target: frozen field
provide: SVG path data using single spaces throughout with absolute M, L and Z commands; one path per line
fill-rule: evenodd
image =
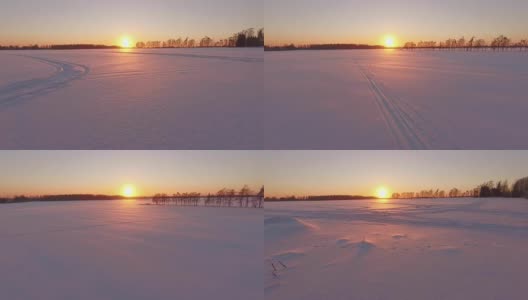
M 265 148 L 298 149 L 526 149 L 528 145 L 528 120 L 527 116 L 528 106 L 526 84 L 528 80 L 528 52 L 493 52 L 435 51 L 359 50 L 341 51 L 305 51 L 265 52 L 264 90 L 266 105 Z
M 262 134 L 257 116 L 262 93 L 262 79 L 263 49 L 151 49 L 147 50 L 6 51 L 0 51 L 0 137 L 0 149 L 219 149 L 240 149 L 258 147 Z
M 263 279 L 262 258 L 263 254 L 262 227 L 263 211 L 258 209 L 248 209 L 197 207 L 155 206 L 140 205 L 134 201 L 112 201 L 108 202 L 82 202 L 9 204 L 0 206 L 0 282 L 1 298 L 13 300 L 40 299 L 45 300 L 142 299 L 211 299 L 232 300 L 263 299 Z
M 276 300 L 316 300 L 320 299 L 367 300 L 387 299 L 394 300 L 444 299 L 455 300 L 477 299 L 486 300 L 502 299 L 519 300 L 525 299 L 528 292 L 526 281 L 528 238 L 528 200 L 516 199 L 445 199 L 441 200 L 402 200 L 383 203 L 373 200 L 354 201 L 266 203 L 265 222 L 265 299 Z

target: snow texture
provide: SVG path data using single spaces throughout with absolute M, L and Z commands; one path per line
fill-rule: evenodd
M 528 104 L 525 85 L 528 80 L 528 52 L 513 51 L 499 52 L 368 50 L 342 50 L 336 51 L 300 51 L 266 52 L 264 72 L 266 108 L 263 113 L 267 116 L 264 137 L 266 149 L 479 149 L 526 149 L 528 145 L 528 120 L 527 116 Z
M 525 83 L 528 79 L 528 53 L 520 51 L 423 51 L 369 50 L 264 52 L 260 49 L 145 49 L 139 50 L 17 51 L 0 51 L 0 137 L 0 149 L 308 149 L 526 149 L 528 145 L 528 121 Z
M 204 299 L 232 300 L 263 299 L 262 238 L 262 210 L 252 209 L 140 205 L 135 201 L 86 201 L 82 202 L 27 203 L 3 205 L 0 210 L 0 237 L 2 252 L 0 256 L 0 298 L 14 300 L 39 299 L 45 300 L 142 299 Z
M 227 149 L 252 149 L 261 146 L 262 132 L 258 115 L 262 92 L 263 49 L 151 49 L 145 50 L 6 51 L 0 52 L 0 137 L 0 148 L 5 149 Z
M 486 300 L 501 299 L 523 300 L 528 293 L 525 277 L 528 262 L 525 258 L 528 247 L 528 201 L 523 199 L 468 198 L 464 199 L 410 200 L 391 200 L 385 203 L 374 200 L 266 203 L 265 218 L 265 298 L 271 300 L 317 300 L 321 299 L 352 300 L 394 300 L 447 299 L 451 300 L 482 299 Z M 281 236 L 275 232 L 276 226 L 293 227 Z M 267 221 L 279 219 L 288 221 L 279 223 Z M 299 230 L 300 224 L 307 224 L 304 230 Z

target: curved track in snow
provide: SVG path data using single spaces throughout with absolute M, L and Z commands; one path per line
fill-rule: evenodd
M 407 149 L 420 150 L 432 148 L 429 141 L 424 134 L 417 121 L 421 118 L 416 111 L 412 111 L 409 107 L 404 107 L 404 103 L 399 100 L 388 96 L 386 90 L 375 80 L 371 71 L 366 67 L 358 65 L 361 72 L 368 82 L 370 89 L 376 100 L 377 105 L 384 120 L 399 149 Z
M 25 55 L 18 55 L 20 56 L 36 60 L 49 65 L 55 68 L 55 72 L 50 76 L 43 78 L 37 78 L 13 83 L 6 86 L 0 87 L 0 105 L 15 103 L 16 101 L 28 99 L 60 89 L 73 81 L 81 78 L 88 74 L 90 70 L 88 66 L 45 58 Z

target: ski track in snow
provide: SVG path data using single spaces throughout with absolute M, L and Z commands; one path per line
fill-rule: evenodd
M 0 87 L 0 105 L 12 104 L 21 100 L 25 100 L 57 90 L 67 85 L 71 82 L 82 78 L 88 74 L 90 70 L 88 66 L 45 58 L 25 55 L 17 55 L 36 60 L 54 67 L 56 70 L 50 77 L 31 79 L 13 83 L 3 87 Z
M 410 107 L 404 108 L 401 100 L 389 97 L 387 93 L 375 79 L 371 71 L 366 67 L 358 64 L 358 68 L 369 83 L 369 87 L 376 100 L 377 105 L 384 120 L 399 149 L 426 150 L 432 148 L 430 143 L 417 123 L 417 121 L 420 117 L 416 111 L 411 111 Z

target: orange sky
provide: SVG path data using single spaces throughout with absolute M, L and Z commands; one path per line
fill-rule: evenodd
M 218 39 L 228 37 L 241 30 L 252 27 L 262 27 L 261 1 L 257 0 L 227 0 L 221 1 L 199 0 L 190 1 L 170 0 L 53 0 L 2 0 L 0 11 L 0 44 L 49 44 L 72 43 L 117 44 L 121 36 L 128 35 L 133 41 L 144 40 L 166 40 L 170 38 L 187 37 L 198 39 L 207 36 Z
M 258 179 L 258 170 L 255 166 L 254 156 L 250 152 L 224 151 L 0 151 L 0 164 L 2 168 L 0 175 L 0 196 L 51 194 L 85 193 L 104 194 L 122 194 L 123 186 L 127 184 L 133 185 L 138 195 L 151 195 L 157 193 L 191 192 L 213 193 L 225 187 L 239 189 L 246 183 L 254 189 L 259 189 L 263 182 Z
M 384 35 L 394 35 L 400 46 L 407 41 L 431 40 L 443 41 L 449 38 L 471 37 L 475 36 L 489 40 L 501 34 L 507 35 L 514 39 L 528 38 L 528 19 L 526 15 L 528 8 L 528 1 L 510 0 L 497 1 L 493 0 L 402 0 L 398 1 L 388 0 L 341 0 L 329 1 L 307 0 L 269 0 L 264 2 L 264 9 L 267 45 L 326 43 L 353 43 L 382 44 Z

